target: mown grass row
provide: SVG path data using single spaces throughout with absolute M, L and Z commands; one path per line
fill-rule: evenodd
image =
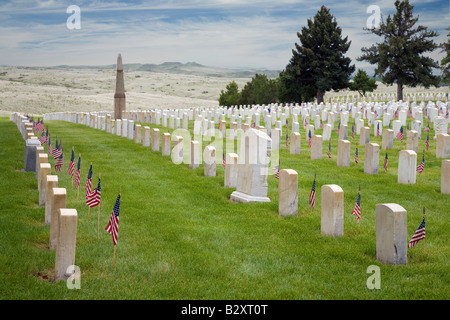
M 59 176 L 59 186 L 67 188 L 67 207 L 78 209 L 76 265 L 81 269 L 81 290 L 69 290 L 64 282 L 54 283 L 50 281 L 54 267 L 54 252 L 48 249 L 49 226 L 44 224 L 44 208 L 38 206 L 37 184 L 33 173 L 22 173 L 24 144 L 15 124 L 3 118 L 0 122 L 2 177 L 5 186 L 0 209 L 0 231 L 2 247 L 0 254 L 1 275 L 0 296 L 4 299 L 441 299 L 448 298 L 449 276 L 449 196 L 440 194 L 440 159 L 435 158 L 435 146 L 433 140 L 425 156 L 425 171 L 414 186 L 397 184 L 398 152 L 406 147 L 397 140 L 389 151 L 389 172 L 383 170 L 384 151 L 380 152 L 380 172 L 376 176 L 363 173 L 364 147 L 359 147 L 360 165 L 353 163 L 347 168 L 336 168 L 337 134 L 332 130 L 332 159 L 327 158 L 328 142 L 323 143 L 324 159 L 310 161 L 307 143 L 302 132 L 301 155 L 290 155 L 283 142 L 280 150 L 281 168 L 295 169 L 299 175 L 299 212 L 297 216 L 281 218 L 278 214 L 278 180 L 272 175 L 268 177 L 270 203 L 236 204 L 228 200 L 233 189 L 223 188 L 223 171 L 220 161 L 217 165 L 217 176 L 212 178 L 203 177 L 203 165 L 191 171 L 186 164 L 175 165 L 170 159 L 131 140 L 84 126 L 58 121 L 46 121 L 52 139 L 57 136 L 65 149 L 65 165 Z M 412 235 L 422 219 L 422 207 L 427 207 L 427 236 L 425 254 L 421 244 L 408 250 L 408 266 L 385 266 L 376 260 L 375 233 L 375 204 L 392 202 L 402 205 L 408 211 L 408 235 Z M 345 201 L 344 236 L 339 238 L 323 237 L 320 232 L 320 187 L 325 184 L 337 184 L 343 188 Z M 91 209 L 90 218 L 82 196 L 90 162 L 93 162 L 93 187 L 97 184 L 99 172 L 102 180 L 102 197 L 100 209 L 100 237 L 97 241 L 97 208 Z M 112 265 L 113 246 L 111 238 L 105 229 L 120 187 L 122 191 L 119 231 L 115 265 Z M 82 159 L 80 200 L 67 172 L 72 145 Z M 373 264 L 381 267 L 381 290 L 367 289 L 367 268 Z M 361 188 L 361 204 L 362 214 L 360 231 L 352 212 L 360 184 Z M 316 208 L 312 212 L 307 204 L 315 172 L 317 176 Z M 424 149 L 426 135 L 422 135 L 418 150 Z M 381 143 L 381 138 L 372 137 L 371 141 Z M 150 124 L 165 132 L 172 131 Z M 356 145 L 352 141 L 352 155 Z

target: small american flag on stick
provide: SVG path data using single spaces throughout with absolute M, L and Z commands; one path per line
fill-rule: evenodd
M 75 174 L 75 188 L 77 188 L 78 190 L 80 183 L 80 171 L 81 159 L 81 155 L 79 155 L 79 157 L 77 165 L 77 170 Z
M 71 159 L 69 164 L 68 171 L 70 177 L 73 178 L 74 171 L 75 165 L 75 159 L 74 150 L 72 147 L 72 150 Z
M 356 216 L 358 224 L 359 226 L 361 213 L 360 202 L 360 192 L 359 190 L 356 202 L 354 208 L 352 212 L 352 214 Z
M 105 230 L 112 235 L 112 238 L 114 246 L 116 246 L 118 238 L 118 231 L 119 219 L 120 203 L 120 199 L 121 195 L 120 192 L 117 198 L 107 226 L 106 226 Z
M 410 248 L 413 248 L 419 241 L 423 239 L 425 241 L 425 212 L 424 214 L 423 219 L 421 223 L 415 232 L 408 244 L 409 249 Z M 424 207 L 424 213 L 425 211 L 425 209 Z
M 88 196 L 86 200 L 86 204 L 90 207 L 94 207 L 100 204 L 101 196 L 101 189 L 100 176 L 99 178 L 98 185 Z
M 310 194 L 309 200 L 309 204 L 311 208 L 311 210 L 313 210 L 315 206 L 315 197 L 316 181 L 316 175 L 315 175 L 312 187 Z
M 416 170 L 420 175 L 424 170 L 424 153 L 423 155 L 422 162 L 417 166 Z
M 55 170 L 56 172 L 60 172 L 63 165 L 63 154 L 61 151 L 60 156 L 57 160 L 55 164 Z

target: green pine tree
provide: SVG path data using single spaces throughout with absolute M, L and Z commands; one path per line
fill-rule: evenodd
M 397 100 L 403 100 L 403 89 L 405 85 L 414 87 L 418 85 L 422 85 L 428 89 L 431 85 L 438 87 L 439 81 L 439 77 L 432 73 L 432 68 L 439 68 L 438 63 L 429 57 L 423 55 L 434 50 L 438 47 L 431 38 L 436 37 L 438 34 L 421 25 L 415 26 L 419 17 L 413 17 L 413 5 L 409 4 L 408 0 L 401 1 L 397 0 L 395 3 L 396 12 L 393 16 L 389 15 L 384 23 L 382 19 L 378 28 L 364 29 L 383 38 L 383 42 L 375 44 L 368 48 L 362 48 L 363 55 L 356 60 L 366 61 L 377 65 L 375 72 L 375 76 L 380 76 L 383 83 L 391 85 L 396 81 L 397 87 Z
M 299 85 L 304 88 L 299 90 L 295 89 L 286 88 L 280 92 L 293 94 L 297 90 L 297 94 L 302 98 L 309 98 L 313 89 L 318 103 L 323 102 L 323 98 L 326 91 L 333 90 L 338 91 L 349 87 L 349 78 L 356 68 L 351 63 L 351 59 L 344 56 L 351 44 L 347 37 L 343 38 L 341 29 L 338 25 L 334 16 L 330 14 L 330 10 L 323 6 L 312 19 L 307 19 L 307 25 L 302 28 L 301 32 L 296 32 L 301 44 L 295 44 L 296 48 L 293 52 L 293 56 L 284 72 L 284 74 L 280 75 L 282 85 Z
M 374 78 L 371 79 L 364 70 L 359 69 L 350 86 L 349 89 L 354 91 L 358 91 L 360 95 L 364 97 L 366 92 L 371 92 L 377 88 L 376 79 Z
M 441 67 L 443 72 L 442 77 L 442 82 L 449 84 L 450 84 L 450 32 L 446 35 L 448 36 L 447 42 L 441 44 L 441 47 L 446 55 L 445 56 L 441 61 Z M 450 31 L 450 28 L 450 27 L 446 29 L 446 30 Z

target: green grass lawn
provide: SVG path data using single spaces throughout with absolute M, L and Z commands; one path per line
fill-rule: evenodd
M 389 168 L 387 174 L 383 168 L 385 150 L 380 150 L 380 169 L 377 175 L 364 174 L 364 147 L 359 147 L 359 166 L 352 162 L 356 144 L 351 137 L 351 165 L 347 168 L 336 168 L 337 136 L 335 127 L 331 138 L 332 158 L 327 158 L 328 142 L 323 143 L 323 159 L 312 161 L 302 128 L 301 155 L 291 155 L 282 140 L 280 153 L 281 167 L 298 171 L 299 195 L 299 211 L 297 216 L 281 218 L 278 214 L 278 180 L 272 175 L 268 177 L 270 203 L 237 204 L 228 201 L 233 189 L 223 187 L 223 171 L 220 160 L 217 166 L 217 177 L 203 177 L 203 165 L 191 171 L 187 164 L 175 165 L 170 158 L 125 138 L 77 124 L 59 121 L 46 121 L 53 143 L 57 135 L 65 150 L 63 171 L 59 173 L 59 187 L 67 188 L 67 207 L 78 210 L 76 265 L 81 269 L 81 290 L 68 290 L 65 281 L 52 283 L 56 253 L 48 249 L 50 227 L 44 223 L 45 208 L 38 205 L 38 190 L 34 173 L 21 171 L 24 166 L 24 142 L 15 124 L 4 117 L 0 122 L 2 196 L 0 202 L 0 299 L 202 299 L 296 300 L 301 299 L 375 299 L 450 299 L 450 245 L 450 196 L 440 194 L 441 159 L 435 157 L 434 131 L 430 133 L 430 150 L 425 152 L 425 171 L 414 186 L 397 184 L 398 151 L 405 148 L 406 143 L 395 140 L 393 149 L 388 150 Z M 375 204 L 396 202 L 407 210 L 408 241 L 422 220 L 422 209 L 426 206 L 426 252 L 422 251 L 422 243 L 408 250 L 408 266 L 383 265 L 376 260 Z M 345 191 L 344 237 L 336 238 L 322 236 L 320 229 L 320 187 L 326 184 L 338 184 Z M 102 192 L 100 211 L 100 238 L 97 239 L 97 207 L 92 209 L 88 219 L 88 209 L 83 200 L 86 178 L 91 161 L 93 165 L 93 188 L 101 172 Z M 120 188 L 122 192 L 118 243 L 114 267 L 112 261 L 114 248 L 110 234 L 104 231 Z M 77 157 L 81 153 L 81 181 L 80 200 L 67 172 L 72 146 Z M 372 274 L 366 270 L 371 265 L 380 266 L 381 289 L 367 289 L 367 280 Z M 317 176 L 316 208 L 312 212 L 307 204 L 315 172 Z M 355 216 L 351 214 L 361 185 L 361 223 L 359 232 Z M 423 134 L 419 144 L 418 165 L 427 134 Z M 381 138 L 374 137 L 371 129 L 371 141 L 381 145 Z M 168 128 L 151 125 L 166 133 Z

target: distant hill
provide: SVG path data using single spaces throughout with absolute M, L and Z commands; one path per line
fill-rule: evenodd
M 215 77 L 240 78 L 252 78 L 256 74 L 264 74 L 269 78 L 275 78 L 279 76 L 280 70 L 254 69 L 230 69 L 206 66 L 193 62 L 182 63 L 180 62 L 166 62 L 159 64 L 138 64 L 134 63 L 130 64 L 124 64 L 124 71 L 142 71 L 163 73 L 184 74 Z M 73 66 L 65 65 L 55 66 L 52 68 L 62 68 L 95 69 L 115 69 L 115 64 L 110 65 L 96 66 Z

